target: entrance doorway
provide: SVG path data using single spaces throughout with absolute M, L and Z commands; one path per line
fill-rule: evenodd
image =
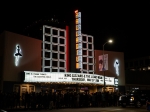
M 19 93 L 21 97 L 23 93 L 24 95 L 26 92 L 30 93 L 35 92 L 35 86 L 31 84 L 15 84 L 13 87 L 13 92 Z
M 105 90 L 105 92 L 109 92 L 110 93 L 115 92 L 115 91 L 114 87 L 106 87 Z M 104 92 L 104 86 L 102 89 L 102 92 Z

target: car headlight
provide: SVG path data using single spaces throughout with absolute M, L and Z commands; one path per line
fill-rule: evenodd
M 130 100 L 133 101 L 134 99 L 134 97 L 131 97 Z

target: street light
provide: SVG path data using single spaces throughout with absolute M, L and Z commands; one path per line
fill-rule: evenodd
M 103 44 L 103 69 L 104 81 L 104 93 L 105 91 L 106 86 L 105 81 L 105 66 L 104 68 L 105 65 L 104 54 L 105 56 L 104 52 L 104 48 L 105 44 L 110 43 L 112 43 L 114 41 L 110 39 L 111 40 L 109 40 Z

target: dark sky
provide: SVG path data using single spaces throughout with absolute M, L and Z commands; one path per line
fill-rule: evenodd
M 114 43 L 110 45 L 108 44 L 105 45 L 105 50 L 117 51 L 121 51 L 125 53 L 125 58 L 136 57 L 147 55 L 150 55 L 150 45 L 149 40 L 150 34 L 149 36 L 150 30 L 150 16 L 149 18 L 150 10 L 150 1 L 142 0 L 137 1 L 133 0 L 132 1 L 124 0 L 89 0 L 85 1 L 77 0 L 70 0 L 68 3 L 68 0 L 53 0 L 55 1 L 41 0 L 29 2 L 22 0 L 21 1 L 11 2 L 5 1 L 1 1 L 0 6 L 0 30 L 10 30 L 14 29 L 18 30 L 22 30 L 33 21 L 44 18 L 49 18 L 54 15 L 63 20 L 68 21 L 73 20 L 74 16 L 74 9 L 80 9 L 82 16 L 82 33 L 88 34 L 94 36 L 95 44 L 95 49 L 102 49 L 102 45 L 110 38 L 114 39 Z

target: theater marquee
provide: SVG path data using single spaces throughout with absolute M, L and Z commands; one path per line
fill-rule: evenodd
M 53 72 L 55 73 L 45 72 L 36 72 L 28 71 L 24 71 L 25 73 L 25 78 L 24 82 L 59 82 L 74 83 L 79 84 L 77 83 L 93 84 L 99 84 L 103 85 L 104 81 L 103 83 L 103 76 L 101 75 L 91 74 L 75 73 L 61 73 Z M 107 77 L 106 80 L 105 79 L 107 85 L 114 85 L 114 77 Z

